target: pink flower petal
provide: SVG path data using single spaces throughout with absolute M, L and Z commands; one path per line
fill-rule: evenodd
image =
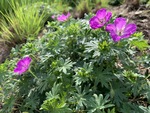
M 111 36 L 114 42 L 117 42 L 121 40 L 121 37 L 116 34 L 112 33 L 110 33 Z
M 106 26 L 106 30 L 110 32 L 116 33 L 116 28 L 114 24 L 109 24 Z
M 137 26 L 134 24 L 128 24 L 125 29 L 124 32 L 125 33 L 127 33 L 132 34 L 136 32 Z
M 97 16 L 95 16 L 91 18 L 89 22 L 90 23 L 90 27 L 93 29 L 95 29 L 99 28 L 103 26 L 103 24 L 100 24 L 99 19 L 98 20 Z
M 96 15 L 99 19 L 103 19 L 107 14 L 107 13 L 106 9 L 102 8 L 103 9 L 98 10 L 96 14 Z
M 14 69 L 14 72 L 20 74 L 21 70 L 21 68 L 17 67 Z
M 117 32 L 119 32 L 125 29 L 126 23 L 126 19 L 121 17 L 118 18 L 117 17 L 114 23 L 116 27 Z
M 29 66 L 31 61 L 31 58 L 29 57 L 25 57 L 23 60 L 24 64 L 27 66 Z
M 98 10 L 95 16 L 90 19 L 89 23 L 91 28 L 93 29 L 97 29 L 102 27 L 109 21 L 112 16 L 112 13 L 111 12 L 107 12 L 106 9 L 102 8 L 103 9 Z
M 52 19 L 56 19 L 54 18 L 57 16 L 53 15 L 51 17 Z
M 120 37 L 125 38 L 131 37 L 129 36 L 136 32 L 137 26 L 134 24 L 129 24 L 127 25 L 126 26 L 126 27 L 122 36 Z
M 120 18 L 116 18 L 116 19 L 114 23 L 115 24 L 109 24 L 106 26 L 106 30 L 109 32 L 110 32 L 111 37 L 114 41 L 115 42 L 119 41 L 123 38 L 126 38 L 131 37 L 129 36 L 136 32 L 137 26 L 134 24 L 128 24 L 126 23 L 126 19 L 121 17 Z
M 31 58 L 27 56 L 27 57 L 24 58 L 18 61 L 16 68 L 14 69 L 14 73 L 16 73 L 20 75 L 21 74 L 22 74 L 27 71 L 30 65 L 32 59 Z
M 57 19 L 59 21 L 63 22 L 67 20 L 68 20 L 69 16 L 70 18 L 70 13 L 68 11 L 67 15 L 65 15 L 63 14 L 58 16 Z
M 72 15 L 68 12 L 66 16 L 69 17 Z
M 112 13 L 111 12 L 107 12 L 106 18 L 105 16 L 106 22 L 107 22 L 111 19 L 112 15 Z

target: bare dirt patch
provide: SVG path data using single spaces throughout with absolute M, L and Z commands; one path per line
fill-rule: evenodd
M 4 43 L 0 43 L 0 64 L 4 62 L 9 55 L 11 50 L 11 47 L 8 45 Z

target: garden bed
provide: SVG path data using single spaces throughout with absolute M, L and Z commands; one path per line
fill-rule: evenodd
M 45 10 L 41 10 L 48 7 L 45 5 L 37 4 L 40 5 L 40 10 L 37 11 L 36 9 L 34 13 L 29 13 L 25 16 L 24 10 L 28 7 L 21 7 L 20 12 L 22 16 L 19 16 L 18 23 L 26 22 L 25 26 L 10 22 L 13 26 L 15 30 L 21 32 L 12 32 L 16 34 L 10 38 L 5 36 L 9 36 L 8 34 L 2 33 L 5 38 L 1 37 L 2 38 L 9 42 L 16 42 L 21 41 L 21 43 L 11 46 L 6 46 L 3 42 L 1 45 L 1 54 L 0 77 L 1 75 L 0 84 L 0 112 L 13 113 L 25 112 L 30 113 L 135 113 L 149 113 L 150 109 L 150 75 L 149 71 L 150 67 L 149 63 L 150 59 L 149 48 L 149 18 L 149 8 L 141 7 L 137 10 L 131 11 L 125 10 L 123 5 L 119 7 L 103 8 L 98 9 L 96 13 L 91 13 L 85 14 L 84 18 L 74 18 L 73 12 L 64 12 L 59 14 L 52 11 L 49 21 L 39 21 L 39 26 L 35 23 L 38 16 L 41 17 L 41 11 L 45 14 Z M 31 18 L 33 20 L 36 30 L 31 25 Z M 23 17 L 26 21 L 19 20 Z M 84 1 L 83 5 L 87 8 Z M 32 17 L 37 14 L 36 18 Z

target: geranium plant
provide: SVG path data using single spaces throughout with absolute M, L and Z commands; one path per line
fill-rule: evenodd
M 108 24 L 106 28 L 107 31 L 109 31 L 112 38 L 115 42 L 117 42 L 124 38 L 129 38 L 132 34 L 136 32 L 136 28 L 137 28 L 135 24 L 127 24 L 126 19 L 121 17 L 120 18 L 116 18 L 114 22 L 114 24 Z
M 63 14 L 58 16 L 57 19 L 57 20 L 62 22 L 68 20 L 69 17 L 71 16 L 69 12 L 67 14 Z
M 104 8 L 99 10 L 98 10 L 95 16 L 91 18 L 89 22 L 92 29 L 97 29 L 102 27 L 111 19 L 112 15 L 112 13 L 110 12 L 106 12 L 108 11 Z
M 0 84 L 3 88 L 0 94 L 3 95 L 0 99 L 3 107 L 2 112 L 12 112 L 47 113 L 115 113 L 119 112 L 126 113 L 130 113 L 134 112 L 139 113 L 144 113 L 145 111 L 149 111 L 150 98 L 149 91 L 150 87 L 149 80 L 149 76 L 138 69 L 141 64 L 145 69 L 150 67 L 146 65 L 150 58 L 146 53 L 141 55 L 146 56 L 144 57 L 137 55 L 137 47 L 144 51 L 149 47 L 146 40 L 143 39 L 142 33 L 136 33 L 136 24 L 127 24 L 125 18 L 121 18 L 111 19 L 111 12 L 107 11 L 104 9 L 100 9 L 94 18 L 92 14 L 85 16 L 85 19 L 74 19 L 72 18 L 68 21 L 60 22 L 56 20 L 48 23 L 47 28 L 48 32 L 44 34 L 42 38 L 34 40 L 28 40 L 27 43 L 12 49 L 10 57 L 11 60 L 6 62 L 0 66 L 2 78 Z M 36 75 L 38 79 L 34 78 L 29 75 L 32 73 L 24 73 L 24 76 L 16 76 L 13 71 L 18 58 L 25 56 L 26 55 L 32 56 L 32 72 Z M 6 90 L 14 83 L 14 90 Z M 115 24 L 110 23 L 110 18 Z M 6 66 L 10 67 L 7 70 Z M 6 83 L 10 84 L 4 85 Z
M 30 57 L 26 57 L 18 61 L 16 68 L 15 67 L 14 72 L 18 74 L 22 74 L 28 70 L 32 59 Z

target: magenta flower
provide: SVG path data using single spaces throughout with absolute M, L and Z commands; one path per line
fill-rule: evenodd
M 126 38 L 131 37 L 129 36 L 136 32 L 137 26 L 134 24 L 127 24 L 126 19 L 121 17 L 117 18 L 116 18 L 114 22 L 114 24 L 108 24 L 106 27 L 106 29 L 109 33 L 110 31 L 110 35 L 115 43 L 116 42 L 117 42 L 124 38 Z
M 92 17 L 89 22 L 91 28 L 94 29 L 100 28 L 104 26 L 110 19 L 112 17 L 112 13 L 111 12 L 107 12 L 106 9 L 102 8 L 103 9 L 98 10 L 96 14 L 96 16 Z
M 56 19 L 54 18 L 57 16 L 53 15 L 51 17 L 52 19 Z
M 18 61 L 16 68 L 14 69 L 14 73 L 16 73 L 20 75 L 27 71 L 28 70 L 32 59 L 31 58 L 27 56 L 27 57 L 24 58 Z
M 67 15 L 63 14 L 58 16 L 57 19 L 59 21 L 63 22 L 67 20 L 69 20 L 67 19 L 71 16 L 69 12 L 68 11 Z

